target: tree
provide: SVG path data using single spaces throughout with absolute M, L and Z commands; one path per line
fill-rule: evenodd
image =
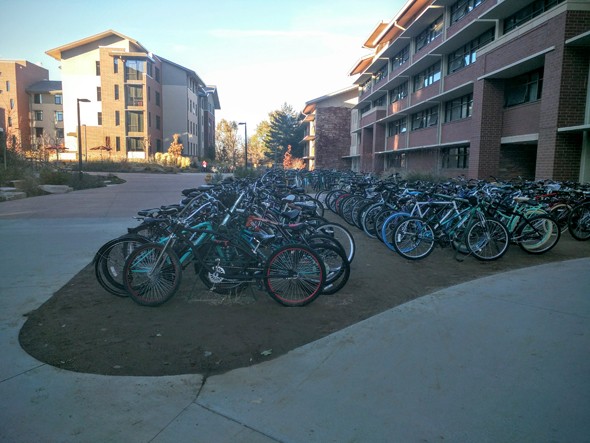
M 173 140 L 168 149 L 168 153 L 174 157 L 180 157 L 182 154 L 183 148 L 183 144 L 179 143 L 179 139 L 180 135 L 178 134 L 173 134 Z
M 266 145 L 266 141 L 270 128 L 270 123 L 265 120 L 257 125 L 255 133 L 248 141 L 248 157 L 249 163 L 255 167 L 262 165 L 267 159 L 267 155 L 269 151 Z
M 289 145 L 293 146 L 291 154 L 295 157 L 301 157 L 303 154 L 303 148 L 300 144 L 304 136 L 304 129 L 301 124 L 303 115 L 294 111 L 290 105 L 284 103 L 281 109 L 274 111 L 269 114 L 270 120 L 270 128 L 266 142 L 269 153 L 275 164 L 280 163 Z
M 234 169 L 238 166 L 243 165 L 242 150 L 242 144 L 238 137 L 238 124 L 234 121 L 228 121 L 223 119 L 216 125 L 216 138 L 215 142 L 216 146 L 216 159 L 221 163 Z

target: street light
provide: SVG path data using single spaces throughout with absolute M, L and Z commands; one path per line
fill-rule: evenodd
M 79 177 L 81 180 L 83 175 L 82 170 L 82 151 L 81 134 L 80 111 L 80 102 L 88 103 L 90 100 L 83 98 L 77 98 L 77 135 L 78 149 L 79 171 Z
M 0 145 L 2 146 L 3 150 L 3 156 L 4 168 L 6 171 L 7 167 L 7 144 L 5 140 L 4 139 L 5 133 L 4 128 L 0 127 Z
M 240 125 L 244 125 L 245 131 L 245 168 L 247 171 L 248 167 L 248 147 L 247 128 L 247 123 L 245 122 L 241 122 L 237 124 Z

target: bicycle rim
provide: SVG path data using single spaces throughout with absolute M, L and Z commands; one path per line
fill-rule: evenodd
M 508 232 L 504 225 L 499 221 L 492 219 L 486 219 L 478 221 L 471 225 L 466 234 L 465 242 L 470 252 L 478 259 L 488 261 L 495 260 L 503 256 L 506 252 L 508 248 L 510 240 Z
M 528 253 L 533 254 L 540 254 L 548 251 L 556 245 L 560 238 L 560 230 L 558 224 L 552 219 L 548 217 L 540 216 L 529 220 L 529 222 L 523 226 L 519 234 L 519 246 Z
M 434 239 L 434 233 L 431 227 L 423 220 L 416 218 L 410 218 L 399 223 L 394 232 L 393 239 L 393 245 L 396 252 L 406 259 L 415 260 L 421 259 L 426 257 L 431 253 L 435 246 Z

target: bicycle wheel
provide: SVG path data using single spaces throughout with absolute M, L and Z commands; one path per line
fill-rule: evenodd
M 171 250 L 164 250 L 164 244 L 149 243 L 136 248 L 127 258 L 123 272 L 125 288 L 133 300 L 142 306 L 157 306 L 162 304 L 172 297 L 180 285 L 182 274 L 182 267 L 175 253 Z
M 378 214 L 382 211 L 384 207 L 382 203 L 376 203 L 367 209 L 363 214 L 361 220 L 361 224 L 362 228 L 366 235 L 373 239 L 377 237 L 375 226 L 375 222 Z
M 213 292 L 221 294 L 238 293 L 242 292 L 247 286 L 247 269 L 251 261 L 250 256 L 240 248 L 225 241 L 217 241 L 213 240 L 207 244 L 203 246 L 198 250 L 200 258 L 199 262 L 195 262 L 195 268 L 201 280 L 207 288 Z
M 321 257 L 326 271 L 326 280 L 321 294 L 334 294 L 344 287 L 348 280 L 350 275 L 350 265 L 342 249 L 332 244 L 320 240 L 310 245 L 313 250 Z
M 434 238 L 434 233 L 430 225 L 422 219 L 415 217 L 410 217 L 398 224 L 393 235 L 393 244 L 395 251 L 405 258 L 411 260 L 416 260 L 425 258 L 433 251 L 435 246 Z
M 274 300 L 283 305 L 295 307 L 304 306 L 315 300 L 321 293 L 325 283 L 326 274 L 322 259 L 313 250 L 303 245 L 293 244 L 284 246 L 274 251 L 267 260 L 264 272 L 264 282 L 267 292 Z
M 507 251 L 510 241 L 510 236 L 504 224 L 497 220 L 489 218 L 475 221 L 466 231 L 465 243 L 470 253 L 474 255 L 477 259 L 488 261 L 495 260 L 503 256 Z
M 584 241 L 590 239 L 590 202 L 586 202 L 573 208 L 569 216 L 568 221 L 569 231 L 573 238 L 579 241 Z
M 127 234 L 106 243 L 98 250 L 93 260 L 96 279 L 103 288 L 112 294 L 122 297 L 129 296 L 125 288 L 123 280 L 123 268 L 127 257 L 136 247 L 149 242 L 146 238 L 133 234 Z
M 556 245 L 560 238 L 560 229 L 558 223 L 550 217 L 541 215 L 530 218 L 522 223 L 516 234 L 519 247 L 529 254 L 541 254 L 547 252 Z
M 325 235 L 333 238 L 343 247 L 349 263 L 352 263 L 356 250 L 356 244 L 353 236 L 349 230 L 341 224 L 335 223 L 325 223 L 317 227 L 314 233 Z
M 393 236 L 396 228 L 398 224 L 406 218 L 411 216 L 411 214 L 406 212 L 395 212 L 385 219 L 382 225 L 381 230 L 381 235 L 380 237 L 389 250 L 395 251 Z
M 554 218 L 558 225 L 562 234 L 568 230 L 568 219 L 572 209 L 572 205 L 565 203 L 557 203 L 549 208 L 549 214 Z

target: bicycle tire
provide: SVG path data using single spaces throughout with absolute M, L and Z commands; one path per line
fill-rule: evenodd
M 393 236 L 397 225 L 401 222 L 406 218 L 411 216 L 411 214 L 407 212 L 395 212 L 385 219 L 382 225 L 381 230 L 381 235 L 380 237 L 388 249 L 395 251 Z
M 340 243 L 344 250 L 349 263 L 352 263 L 356 252 L 356 243 L 353 235 L 346 227 L 338 223 L 329 222 L 321 225 L 316 228 L 315 233 L 330 236 Z
M 176 292 L 182 280 L 182 268 L 178 258 L 172 250 L 164 250 L 165 245 L 154 243 L 149 243 L 136 248 L 128 257 L 125 263 L 123 274 L 125 287 L 131 298 L 140 305 L 153 307 L 161 305 L 170 299 Z
M 466 244 L 470 254 L 474 255 L 478 259 L 484 261 L 490 261 L 498 259 L 506 253 L 510 242 L 510 236 L 507 229 L 504 224 L 497 220 L 492 218 L 484 218 L 486 219 L 476 221 L 468 227 L 464 243 Z
M 322 260 L 317 253 L 305 245 L 297 244 L 291 244 L 278 248 L 269 256 L 264 269 L 264 284 L 267 292 L 272 299 L 285 306 L 294 307 L 302 307 L 314 301 L 321 293 L 325 283 L 326 271 Z
M 568 219 L 572 209 L 572 205 L 565 203 L 558 203 L 549 207 L 549 215 L 554 218 L 558 225 L 560 229 L 561 233 L 567 232 L 568 228 Z
M 314 252 L 318 253 L 323 262 L 326 273 L 326 277 L 324 285 L 322 289 L 322 294 L 332 295 L 342 289 L 348 281 L 350 276 L 350 265 L 342 249 L 330 243 L 322 242 L 310 245 Z
M 590 202 L 585 202 L 585 203 L 575 206 L 572 210 L 568 218 L 568 225 L 571 236 L 576 240 L 581 241 L 587 241 L 590 237 Z
M 105 290 L 114 295 L 121 297 L 128 297 L 129 295 L 125 288 L 123 278 L 123 270 L 126 258 L 136 246 L 150 242 L 149 240 L 142 236 L 134 234 L 127 234 L 110 241 L 101 246 L 95 255 L 93 262 L 94 264 L 95 276 L 98 282 Z
M 239 277 L 245 275 L 248 265 L 251 261 L 249 255 L 240 248 L 226 242 L 221 242 L 215 243 L 213 239 L 209 244 L 202 246 L 199 250 L 200 260 L 195 263 L 195 268 L 203 284 L 211 291 L 220 294 L 238 294 L 248 287 L 248 283 Z
M 516 236 L 518 239 L 518 244 L 521 249 L 530 254 L 541 254 L 549 251 L 558 243 L 561 233 L 558 223 L 552 217 L 540 215 L 530 218 L 519 226 Z
M 417 217 L 409 217 L 399 223 L 394 231 L 393 242 L 394 250 L 403 257 L 409 260 L 418 260 L 423 259 L 430 255 L 434 249 L 435 245 L 435 241 L 434 232 L 431 226 L 425 221 Z

